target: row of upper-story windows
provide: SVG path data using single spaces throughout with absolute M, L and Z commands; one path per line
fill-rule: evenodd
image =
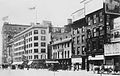
M 54 45 L 53 44 L 53 49 L 65 48 L 70 47 L 70 42 L 66 43 L 60 44 Z
M 46 30 L 41 30 L 41 34 L 46 34 Z M 38 30 L 34 30 L 34 34 L 38 34 Z
M 27 39 L 26 38 L 24 42 L 24 40 L 16 43 L 15 42 L 14 46 L 18 46 L 24 44 L 32 41 L 32 37 L 31 37 Z
M 30 33 L 25 34 L 25 36 L 23 35 L 19 37 L 14 40 L 16 42 L 22 39 L 26 39 L 24 38 L 32 35 L 32 31 L 28 32 Z
M 30 60 L 28 59 L 33 59 L 33 56 L 34 56 L 34 59 L 39 59 L 39 55 L 35 55 L 32 56 L 31 54 L 30 56 L 26 56 L 26 59 Z M 21 61 L 23 59 L 21 57 L 17 57 L 16 59 L 15 57 L 15 61 Z M 46 59 L 46 55 L 42 56 L 44 55 L 40 55 L 40 59 Z
M 31 30 L 28 34 L 27 32 L 26 34 L 19 37 L 15 39 L 15 42 L 20 41 L 18 40 L 25 39 L 27 37 L 32 35 L 32 32 Z M 41 30 L 41 34 L 46 34 L 46 30 Z M 38 30 L 34 30 L 34 33 L 33 34 L 38 34 Z
M 98 23 L 102 22 L 104 18 L 103 19 L 104 15 L 103 17 L 103 12 L 98 12 L 100 13 L 97 13 L 87 18 L 87 21 L 88 25 L 98 24 Z
M 14 49 L 14 51 L 17 51 L 22 50 L 26 48 L 31 48 L 33 46 L 31 42 L 30 44 L 25 45 L 27 46 L 22 46 Z M 46 47 L 46 42 L 41 42 L 41 47 Z M 36 43 L 35 41 L 34 46 L 34 47 L 38 47 L 39 46 L 37 41 Z
M 22 57 L 18 57 L 14 59 L 16 60 L 14 61 L 22 61 Z
M 60 54 L 62 58 L 70 58 L 70 51 L 68 49 L 68 51 L 56 52 L 53 53 L 53 59 L 59 58 L 58 59 L 60 58 Z
M 46 42 L 41 42 L 41 47 L 46 47 Z M 35 42 L 34 45 L 34 47 L 38 47 L 39 46 L 38 42 Z
M 96 27 L 91 30 L 92 29 L 87 29 L 87 38 L 96 37 L 96 36 L 100 36 L 104 35 L 105 32 L 104 29 L 105 31 L 104 26 L 101 26 L 97 28 Z
M 85 53 L 85 46 L 80 46 L 82 47 L 77 47 L 77 51 L 75 48 L 76 47 L 73 47 L 72 54 L 76 54 L 77 55 L 81 54 L 84 55 Z M 75 53 L 75 51 L 76 51 L 76 52 Z
M 39 55 L 34 55 L 34 59 L 46 59 L 46 55 L 42 56 L 44 55 L 40 55 L 40 58 Z
M 31 48 L 30 50 L 26 50 L 21 52 L 14 53 L 14 56 L 17 56 L 25 54 L 29 54 L 33 53 L 33 50 Z M 40 53 L 46 53 L 46 49 L 45 48 L 41 48 L 41 52 Z M 39 52 L 38 48 L 36 48 L 35 50 L 34 48 L 34 53 L 39 53 Z
M 75 29 L 72 31 L 73 35 L 80 34 L 81 33 L 85 33 L 85 27 L 84 26 L 81 28 Z
M 74 36 L 73 41 L 74 46 L 75 44 L 80 44 L 85 42 L 85 35 L 80 35 L 82 36 L 77 36 L 77 37 L 76 39 Z M 76 42 L 77 42 L 78 43 L 76 43 Z
M 14 45 L 14 46 L 18 46 L 24 44 L 25 44 L 32 41 L 32 37 L 29 38 L 24 41 L 24 40 L 15 44 Z M 46 40 L 46 36 L 41 36 L 41 40 L 44 41 Z M 38 36 L 34 36 L 34 40 L 38 40 Z

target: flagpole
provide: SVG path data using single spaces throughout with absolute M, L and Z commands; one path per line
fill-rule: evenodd
M 37 24 L 37 9 L 35 9 L 35 14 L 36 18 L 35 16 L 36 19 L 35 20 Z

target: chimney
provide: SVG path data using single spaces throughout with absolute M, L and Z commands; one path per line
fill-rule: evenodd
M 68 26 L 70 24 L 72 24 L 72 19 L 67 19 Z

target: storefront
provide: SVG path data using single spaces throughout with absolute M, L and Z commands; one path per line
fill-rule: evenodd
M 77 70 L 78 68 L 78 70 L 82 68 L 82 58 L 80 57 L 78 58 L 72 58 L 72 63 L 73 69 L 75 66 Z
M 116 64 L 120 65 L 120 43 L 114 43 L 112 44 L 108 44 L 104 45 L 105 53 L 104 51 L 105 57 L 105 64 L 107 65 L 111 65 L 115 66 Z
M 102 66 L 100 65 L 104 64 L 104 55 L 95 55 L 95 57 L 90 56 L 88 57 L 89 65 L 89 70 L 93 70 L 94 66 Z

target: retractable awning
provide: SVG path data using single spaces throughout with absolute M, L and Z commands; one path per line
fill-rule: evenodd
M 104 56 L 102 55 L 96 55 L 95 57 L 90 56 L 89 55 L 88 60 L 104 60 Z
M 60 63 L 57 61 L 46 61 L 46 63 Z
M 29 61 L 28 64 L 29 65 L 34 61 Z
M 22 62 L 13 62 L 12 65 L 18 65 L 24 63 Z

